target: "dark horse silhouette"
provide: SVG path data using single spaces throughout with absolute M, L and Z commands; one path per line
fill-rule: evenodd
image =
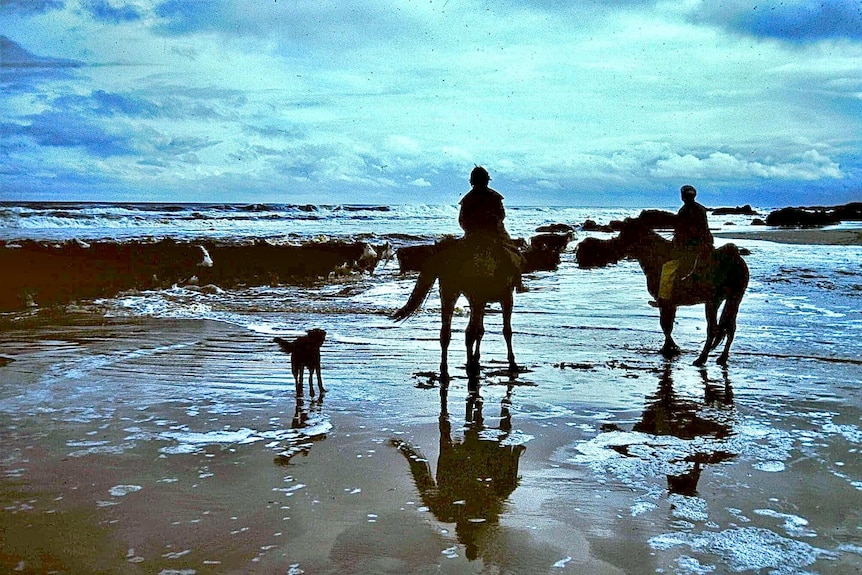
M 511 318 L 514 304 L 514 290 L 520 276 L 519 256 L 511 254 L 508 247 L 489 238 L 480 237 L 467 239 L 450 240 L 424 262 L 417 282 L 406 304 L 391 316 L 396 320 L 406 319 L 419 311 L 435 282 L 439 280 L 439 287 L 441 303 L 441 325 L 440 334 L 441 356 L 440 371 L 443 378 L 448 377 L 448 347 L 451 340 L 451 324 L 457 299 L 463 294 L 470 304 L 470 317 L 465 333 L 468 374 L 478 373 L 480 356 L 480 344 L 485 331 L 484 326 L 485 307 L 490 302 L 499 302 L 502 308 L 503 320 L 503 333 L 507 346 L 509 370 L 515 373 L 518 369 L 513 350 Z
M 660 352 L 668 358 L 679 354 L 679 349 L 672 337 L 672 333 L 677 307 L 704 304 L 707 324 L 707 337 L 703 349 L 694 364 L 700 366 L 704 365 L 710 352 L 725 341 L 724 349 L 717 359 L 717 364 L 726 365 L 735 333 L 738 310 L 749 281 L 749 270 L 738 249 L 734 244 L 727 244 L 714 250 L 705 261 L 698 261 L 694 269 L 683 271 L 684 278 L 677 280 L 672 299 L 660 306 L 660 323 L 666 339 Z M 607 265 L 629 256 L 638 261 L 646 277 L 648 292 L 657 299 L 663 263 L 678 257 L 672 242 L 662 237 L 637 218 L 628 218 L 623 222 L 618 237 L 607 240 L 588 238 L 580 243 L 577 250 L 577 261 L 581 267 L 594 267 Z M 720 319 L 717 319 L 718 309 L 724 303 Z

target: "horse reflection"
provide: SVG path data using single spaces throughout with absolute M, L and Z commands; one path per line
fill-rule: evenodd
M 307 401 L 300 394 L 296 399 L 294 414 L 291 421 L 291 431 L 285 441 L 286 445 L 284 449 L 274 457 L 274 462 L 278 465 L 288 465 L 293 457 L 300 454 L 307 456 L 314 442 L 325 439 L 327 426 L 322 424 L 326 423 L 326 419 L 322 414 L 323 396 L 316 400 Z
M 523 445 L 510 445 L 505 442 L 511 431 L 511 385 L 501 404 L 499 423 L 496 430 L 486 427 L 481 397 L 473 391 L 469 394 L 466 405 L 466 418 L 463 440 L 453 440 L 450 420 L 447 408 L 447 392 L 441 388 L 441 407 L 439 421 L 439 454 L 436 478 L 427 459 L 416 449 L 405 442 L 397 440 L 391 441 L 406 458 L 422 501 L 440 522 L 455 523 L 455 531 L 459 542 L 465 545 L 467 558 L 474 561 L 479 555 L 479 539 L 488 526 L 497 523 L 505 501 L 518 485 L 519 458 L 526 449 Z
M 703 416 L 703 408 L 708 406 L 720 409 L 727 409 L 733 407 L 733 393 L 726 369 L 722 371 L 724 380 L 721 385 L 711 381 L 705 368 L 700 370 L 704 386 L 704 403 L 680 398 L 674 390 L 671 362 L 666 362 L 660 375 L 657 393 L 651 396 L 639 422 L 634 425 L 633 430 L 653 435 L 671 436 L 686 440 L 692 440 L 702 437 L 721 439 L 727 438 L 733 430 L 727 422 Z M 692 466 L 686 471 L 678 474 L 667 474 L 668 489 L 672 493 L 691 496 L 696 494 L 703 465 L 719 463 L 735 457 L 732 453 L 720 450 L 714 451 L 698 451 L 672 463 L 683 462 Z

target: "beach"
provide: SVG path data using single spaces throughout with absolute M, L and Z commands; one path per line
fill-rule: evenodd
M 862 231 L 855 229 L 812 229 L 800 228 L 780 229 L 755 230 L 748 230 L 736 232 L 732 231 L 722 231 L 716 235 L 721 238 L 732 239 L 748 239 L 769 241 L 790 244 L 829 245 L 862 245 Z
M 703 342 L 703 308 L 681 308 L 674 332 L 683 354 L 669 361 L 657 353 L 662 341 L 657 315 L 634 261 L 588 271 L 576 267 L 573 241 L 556 271 L 532 273 L 516 298 L 514 343 L 520 372 L 507 374 L 499 312 L 487 317 L 478 403 L 469 400 L 462 335 L 467 319 L 466 304 L 459 305 L 449 356 L 453 379 L 444 394 L 439 382 L 439 302 L 433 294 L 421 314 L 399 325 L 387 316 L 404 302 L 416 279 L 389 262 L 374 271 L 307 285 L 237 288 L 221 293 L 177 287 L 2 315 L 0 379 L 2 540 L 0 571 L 14 573 L 502 573 L 802 573 L 849 574 L 862 570 L 862 464 L 858 453 L 862 445 L 862 247 L 836 244 L 836 233 L 825 231 L 826 242 L 787 243 L 789 230 L 767 237 L 745 233 L 732 240 L 745 249 L 752 276 L 728 365 L 691 366 Z M 297 400 L 288 356 L 273 342 L 273 336 L 294 337 L 313 326 L 328 330 L 321 357 L 326 396 Z

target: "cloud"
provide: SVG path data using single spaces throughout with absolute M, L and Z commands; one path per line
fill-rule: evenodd
M 841 1 L 822 6 L 793 0 L 783 5 L 769 0 L 754 11 L 739 0 L 718 4 L 696 0 L 680 3 L 634 0 L 610 3 L 533 0 L 518 4 L 476 0 L 275 2 L 148 0 L 72 0 L 67 4 L 37 2 L 29 12 L 18 2 L 4 3 L 1 125 L 3 169 L 18 174 L 13 182 L 41 182 L 61 196 L 73 186 L 85 190 L 87 177 L 120 190 L 160 190 L 172 200 L 187 190 L 197 199 L 219 201 L 244 192 L 249 200 L 352 196 L 353 201 L 455 202 L 465 190 L 473 163 L 487 165 L 510 204 L 583 202 L 587 192 L 601 201 L 627 194 L 634 202 L 662 196 L 692 178 L 702 190 L 741 191 L 809 187 L 846 194 L 862 177 L 857 160 L 862 126 L 862 44 L 844 22 L 854 23 L 851 4 Z M 739 41 L 741 34 L 781 42 Z M 758 21 L 765 7 L 775 19 Z
M 189 2 L 185 0 L 166 0 L 155 7 L 154 13 L 158 20 L 155 30 L 161 34 L 183 36 L 204 33 L 251 39 L 266 39 L 277 42 L 290 55 L 289 47 L 302 47 L 341 53 L 341 59 L 352 57 L 348 49 L 363 45 L 377 44 L 382 37 L 391 43 L 399 42 L 413 44 L 415 40 L 422 37 L 425 27 L 423 19 L 415 16 L 415 5 L 389 1 L 367 2 L 359 0 L 320 0 L 311 3 L 299 2 L 246 2 L 242 0 L 228 0 L 217 2 Z
M 30 124 L 7 123 L 0 126 L 0 132 L 10 136 L 20 136 L 29 137 L 40 146 L 57 147 L 79 147 L 98 157 L 128 154 L 133 152 L 129 137 L 124 134 L 110 133 L 102 127 L 83 118 L 57 112 L 47 112 L 29 118 Z
M 830 39 L 862 40 L 862 4 L 857 0 L 770 0 L 755 2 L 734 0 L 729 2 L 704 2 L 692 16 L 693 21 L 717 25 L 736 33 L 759 38 L 773 39 L 800 44 Z
M 95 0 L 86 0 L 82 6 L 83 8 L 91 13 L 97 21 L 112 23 L 131 22 L 141 20 L 144 16 L 143 11 L 127 1 Z
M 703 157 L 690 154 L 673 154 L 657 161 L 650 170 L 650 174 L 660 178 L 672 179 L 729 180 L 767 179 L 812 181 L 844 178 L 843 174 L 838 163 L 814 150 L 808 150 L 800 154 L 781 161 L 771 161 L 750 159 L 723 152 L 713 152 Z
M 65 4 L 65 0 L 2 0 L 0 3 L 0 11 L 7 13 L 14 13 L 33 14 L 62 9 Z

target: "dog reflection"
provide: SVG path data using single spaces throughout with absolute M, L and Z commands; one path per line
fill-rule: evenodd
M 307 401 L 300 396 L 296 398 L 294 414 L 291 423 L 292 432 L 285 440 L 285 448 L 275 456 L 274 463 L 285 467 L 297 455 L 307 456 L 315 442 L 325 439 L 327 434 L 316 426 L 326 421 L 322 413 L 323 397 L 317 400 Z
M 703 416 L 703 408 L 707 406 L 725 410 L 733 405 L 733 393 L 726 369 L 723 370 L 724 385 L 717 384 L 709 379 L 706 369 L 701 369 L 701 375 L 704 385 L 704 403 L 680 398 L 673 389 L 672 364 L 668 361 L 660 374 L 658 390 L 650 399 L 642 415 L 641 421 L 634 425 L 633 431 L 656 435 L 672 436 L 686 440 L 692 440 L 699 437 L 709 437 L 717 439 L 723 439 L 729 436 L 732 430 L 729 424 L 721 420 Z M 703 465 L 719 463 L 733 458 L 734 454 L 720 450 L 710 452 L 696 452 L 672 463 L 682 462 L 692 465 L 686 472 L 667 476 L 668 490 L 672 493 L 689 496 L 695 496 Z
M 392 439 L 392 444 L 397 447 L 407 460 L 422 501 L 440 522 L 454 523 L 458 541 L 465 545 L 467 558 L 472 560 L 478 557 L 477 541 L 482 532 L 490 525 L 497 523 L 506 499 L 518 485 L 518 471 L 519 459 L 525 449 L 524 445 L 507 445 L 502 442 L 511 432 L 510 391 L 501 403 L 499 433 L 487 428 L 484 422 L 482 401 L 477 394 L 471 393 L 467 401 L 467 414 L 463 440 L 453 440 L 445 393 L 441 393 L 441 410 L 439 420 L 440 440 L 436 479 L 427 460 L 417 449 L 402 441 Z

